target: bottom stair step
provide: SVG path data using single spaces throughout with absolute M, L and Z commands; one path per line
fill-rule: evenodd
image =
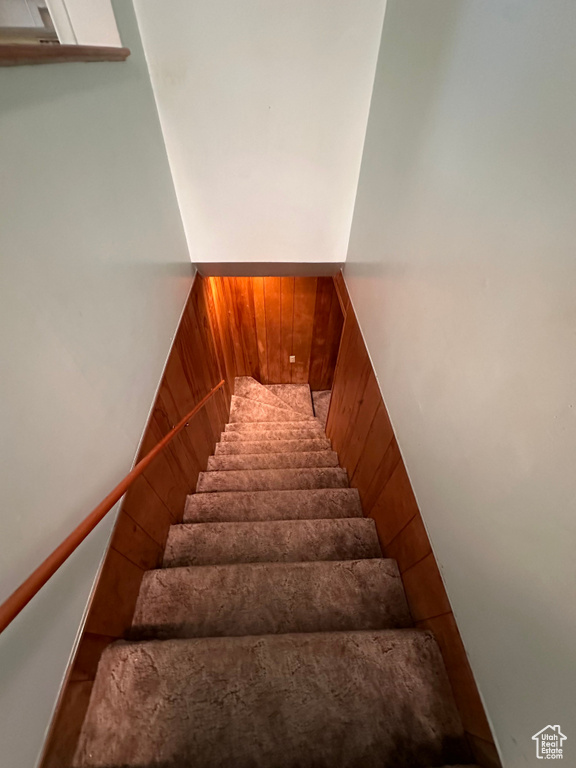
M 145 572 L 139 594 L 130 635 L 132 639 L 253 635 L 279 633 L 382 629 L 412 626 L 412 622 L 396 561 L 380 558 L 360 560 L 284 563 L 260 563 L 169 568 Z
M 463 733 L 438 648 L 431 633 L 414 630 L 371 632 L 353 632 L 205 639 L 136 643 L 119 642 L 109 646 L 102 656 L 74 762 L 74 768 L 124 767 L 199 768 L 417 768 L 465 762 L 468 758 Z
M 382 556 L 374 521 L 367 518 L 343 519 L 208 523 L 171 526 L 164 556 L 163 567 L 260 562 L 287 562 L 341 560 L 369 558 L 378 558 Z

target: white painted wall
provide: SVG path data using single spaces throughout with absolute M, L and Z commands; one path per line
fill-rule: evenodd
M 214 0 L 174 0 L 170 3 L 136 0 L 136 8 L 192 258 L 196 262 L 262 261 L 297 262 L 343 261 L 346 253 L 385 0 L 293 0 L 287 4 L 260 0 Z
M 122 45 L 113 10 L 111 0 L 46 0 L 61 43 L 102 46 L 107 47 L 121 47 Z
M 576 250 L 576 15 L 572 0 L 543 3 L 536 0 L 455 0 L 431 3 L 427 0 L 388 0 L 384 29 L 345 275 L 464 639 L 507 768 L 539 765 L 531 736 L 548 724 L 560 724 L 567 737 L 564 764 L 576 762 L 576 554 Z
M 37 9 L 38 6 L 45 7 L 45 3 L 40 0 L 1 0 L 0 5 L 0 27 L 29 27 L 42 26 L 42 21 Z
M 133 8 L 126 0 L 117 0 L 115 9 L 123 39 L 133 52 L 126 63 L 65 64 L 0 69 L 0 360 L 0 601 L 4 599 L 130 469 L 190 284 L 192 271 Z M 105 521 L 0 638 L 0 736 L 2 768 L 30 768 L 35 765 L 60 684 L 110 528 L 112 520 Z

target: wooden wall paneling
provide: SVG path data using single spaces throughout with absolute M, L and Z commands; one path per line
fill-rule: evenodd
M 213 317 L 212 327 L 222 349 L 218 354 L 221 373 L 228 377 L 231 388 L 235 376 L 250 375 L 262 383 L 310 383 L 313 389 L 330 389 L 340 339 L 343 317 L 332 279 L 311 277 L 205 277 L 207 313 Z M 296 357 L 295 363 L 288 362 L 291 355 Z
M 80 645 L 70 679 L 72 681 L 92 681 L 94 680 L 99 660 L 102 653 L 116 638 L 111 636 L 98 635 L 85 632 Z
M 200 278 L 198 291 L 193 292 L 187 309 L 190 319 L 190 324 L 186 337 L 179 340 L 180 346 L 183 350 L 182 355 L 189 389 L 193 394 L 194 401 L 192 407 L 203 395 L 207 390 L 215 386 L 224 376 L 219 364 L 217 351 L 214 345 L 214 337 L 211 327 L 212 321 L 208 314 L 206 303 L 204 299 L 204 281 Z
M 449 612 L 440 616 L 416 622 L 418 627 L 432 631 L 437 640 L 449 671 L 455 698 L 461 710 L 464 728 L 471 735 L 489 743 L 492 739 L 490 728 L 470 668 L 462 641 L 453 614 Z
M 318 277 L 317 283 L 313 323 L 311 348 L 310 352 L 309 381 L 310 386 L 313 391 L 328 389 L 324 384 L 323 370 L 325 363 L 325 359 L 329 354 L 329 344 L 328 329 L 332 300 L 335 295 L 333 280 L 329 277 Z
M 188 492 L 192 489 L 193 484 L 190 478 L 195 472 L 196 476 L 201 469 L 201 465 L 198 455 L 199 439 L 197 422 L 196 417 L 189 427 L 176 437 L 165 450 L 166 456 L 170 456 L 175 463 L 173 467 L 173 474 L 177 476 L 179 486 Z M 194 404 L 188 406 L 183 403 L 189 401 L 188 397 L 182 397 L 183 406 L 179 407 L 178 402 L 180 398 L 177 392 L 171 390 L 168 380 L 166 386 L 161 389 L 158 395 L 152 418 L 149 441 L 153 445 L 164 437 L 180 419 L 182 412 L 190 411 Z
M 324 354 L 320 385 L 319 389 L 328 390 L 332 389 L 334 375 L 344 320 L 344 316 L 334 286 L 332 284 L 330 310 L 328 317 L 326 334 L 329 341 L 327 352 Z
M 256 328 L 255 307 L 252 281 L 250 277 L 236 277 L 233 284 L 239 328 L 239 339 L 244 352 L 244 375 L 251 376 L 259 380 L 260 376 L 258 346 Z
M 59 703 L 57 725 L 58 738 L 51 738 L 48 749 L 42 760 L 42 768 L 66 768 L 72 764 L 76 745 L 79 738 L 82 726 L 88 707 L 94 680 L 72 680 L 65 686 Z
M 487 768 L 502 768 L 500 759 L 494 743 L 492 739 L 488 740 L 481 739 L 473 734 L 466 732 L 468 743 L 470 747 L 474 762 L 480 766 Z
M 124 513 L 128 515 L 156 541 L 163 550 L 165 545 L 169 526 L 177 521 L 177 517 L 172 515 L 169 509 L 149 483 L 145 476 L 140 476 L 130 488 L 125 498 L 122 506 Z
M 351 486 L 358 488 L 365 514 L 374 518 L 384 555 L 397 559 L 412 615 L 418 627 L 433 631 L 438 641 L 474 758 L 483 768 L 501 768 L 485 714 L 443 582 L 428 538 L 408 476 L 349 297 L 343 276 L 339 274 L 333 281 L 340 306 L 345 315 L 342 337 L 336 365 L 326 433 L 349 472 Z
M 228 418 L 231 390 L 229 385 L 217 392 L 190 423 L 152 463 L 125 495 L 91 602 L 82 635 L 56 710 L 41 762 L 42 768 L 60 768 L 71 763 L 101 653 L 110 642 L 125 636 L 130 627 L 141 581 L 146 570 L 160 565 L 170 525 L 181 520 L 186 496 L 194 489 L 198 472 L 206 468 L 208 458 Z M 223 318 L 222 311 L 212 299 L 211 287 L 197 275 L 183 315 L 142 441 L 138 458 L 144 455 L 171 430 L 173 426 L 223 378 L 231 375 L 228 345 L 222 342 L 221 329 Z
M 356 391 L 359 373 L 358 364 L 361 359 L 361 352 L 358 347 L 355 319 L 346 319 L 344 325 L 338 362 L 332 390 L 332 394 L 327 423 L 327 432 L 336 442 L 340 447 L 340 451 L 345 449 L 345 435 L 350 423 L 350 416 L 354 402 L 351 394 Z M 345 369 L 345 373 L 339 376 L 341 369 Z M 337 414 L 337 418 L 333 417 Z
M 232 340 L 236 359 L 236 370 L 238 376 L 250 375 L 249 372 L 250 368 L 247 356 L 247 352 L 243 343 L 241 328 L 241 316 L 237 301 L 236 278 L 232 277 L 223 277 L 223 292 L 228 310 L 227 311 L 229 326 L 229 332 L 232 336 Z
M 290 366 L 291 372 L 291 383 L 298 384 L 309 384 L 312 342 L 313 335 L 317 286 L 317 277 L 294 277 L 294 284 L 293 315 L 292 354 L 296 357 L 296 362 Z
M 111 546 L 122 554 L 135 565 L 144 570 L 154 569 L 160 566 L 163 556 L 164 548 L 150 536 L 122 509 L 117 520 L 111 542 Z
M 412 519 L 419 511 L 411 486 L 404 463 L 400 457 L 370 511 L 370 516 L 375 519 L 380 538 L 384 546 L 388 545 Z
M 352 474 L 356 466 L 357 461 L 356 456 L 357 451 L 362 451 L 363 446 L 360 442 L 361 427 L 366 427 L 363 431 L 367 434 L 378 404 L 379 396 L 379 390 L 372 372 L 370 361 L 365 349 L 361 346 L 354 348 L 351 358 L 355 367 L 353 373 L 346 377 L 347 388 L 343 392 L 344 403 L 343 407 L 345 411 L 349 408 L 349 413 L 342 441 L 344 447 L 341 459 L 344 465 Z M 366 397 L 370 398 L 370 391 L 368 387 L 371 377 L 376 385 L 373 399 L 367 401 Z
M 400 458 L 400 453 L 384 403 L 380 402 L 368 433 L 365 444 L 365 449 L 362 454 L 362 461 L 359 461 L 351 479 L 353 486 L 358 488 L 365 513 L 370 514 L 377 499 L 388 481 Z
M 220 333 L 220 338 L 227 361 L 227 369 L 231 376 L 231 383 L 236 376 L 243 375 L 244 365 L 244 357 L 237 333 L 237 322 L 234 310 L 234 298 L 231 292 L 231 281 L 227 278 L 210 278 L 217 312 L 217 316 Z
M 186 457 L 182 455 L 182 449 L 181 442 L 176 438 L 151 464 L 143 474 L 155 492 L 169 509 L 174 520 L 177 521 L 181 518 L 183 505 L 187 494 L 193 490 L 186 472 Z M 163 438 L 166 433 L 164 416 L 155 408 L 146 431 L 145 437 L 142 442 L 142 450 L 140 454 L 144 455 Z
M 281 277 L 281 307 L 280 346 L 280 374 L 281 378 L 279 383 L 291 383 L 292 370 L 293 364 L 291 364 L 289 358 L 293 353 L 294 306 L 295 277 Z
M 227 380 L 226 370 L 226 366 L 223 354 L 223 348 L 220 342 L 219 326 L 217 320 L 212 286 L 209 277 L 203 277 L 197 273 L 195 280 L 199 281 L 200 286 L 195 295 L 197 316 L 202 319 L 202 327 L 209 333 L 216 356 L 216 365 L 225 380 Z
M 434 556 L 432 552 L 424 558 L 416 563 L 401 574 L 408 602 L 413 619 L 419 621 L 451 613 L 451 606 Z M 388 552 L 386 546 L 384 552 Z
M 281 277 L 264 277 L 264 283 L 266 318 L 267 357 L 268 365 L 268 380 L 261 383 L 289 383 L 282 380 L 282 345 L 281 322 Z
M 121 553 L 112 547 L 108 551 L 92 601 L 85 626 L 83 631 L 95 634 L 122 638 L 130 627 L 140 586 L 145 570 L 137 566 Z
M 269 380 L 267 349 L 266 310 L 264 283 L 264 277 L 252 277 L 252 288 L 254 303 L 255 323 L 257 342 L 260 382 L 266 384 Z
M 341 307 L 344 317 L 346 317 L 350 303 L 350 299 L 346 284 L 341 270 L 333 279 L 335 288 Z
M 429 555 L 431 552 L 431 546 L 423 522 L 418 512 L 398 533 L 386 546 L 386 550 L 388 555 L 397 561 L 401 573 L 406 571 Z
M 362 391 L 358 395 L 356 414 L 352 414 L 350 426 L 345 438 L 346 450 L 344 454 L 343 464 L 346 468 L 350 478 L 354 477 L 359 461 L 365 450 L 369 434 L 381 401 L 380 392 L 376 378 L 370 375 L 371 367 L 368 359 L 366 366 L 366 376 L 361 379 Z
M 209 315 L 212 319 L 212 328 L 216 342 L 216 346 L 222 362 L 223 368 L 221 368 L 223 377 L 228 383 L 228 395 L 233 391 L 234 381 L 236 374 L 235 356 L 233 346 L 230 342 L 226 308 L 224 304 L 221 279 L 213 277 L 203 278 L 203 283 L 206 287 L 204 292 L 207 299 Z

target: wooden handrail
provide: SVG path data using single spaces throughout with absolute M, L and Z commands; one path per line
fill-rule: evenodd
M 123 496 L 132 484 L 158 455 L 223 385 L 226 381 L 222 380 L 141 460 L 133 468 L 128 474 L 52 553 L 44 561 L 0 607 L 0 633 L 4 630 L 47 582 L 96 526 Z

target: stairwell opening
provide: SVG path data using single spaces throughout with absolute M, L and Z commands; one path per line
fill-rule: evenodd
M 487 768 L 500 765 L 488 724 L 362 336 L 341 273 L 333 277 L 196 277 L 141 448 L 144 454 L 222 378 L 226 384 L 127 494 L 46 744 L 42 768 L 115 765 L 290 766 L 425 766 L 475 762 Z

